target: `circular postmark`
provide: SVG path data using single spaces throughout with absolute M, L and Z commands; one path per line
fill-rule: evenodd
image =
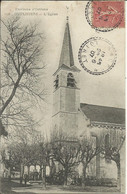
M 87 3 L 85 10 L 85 16 L 88 23 L 91 27 L 98 31 L 105 32 L 111 31 L 112 30 L 118 27 L 124 27 L 124 2 L 116 1 L 112 2 L 108 1 L 91 1 Z
M 79 62 L 83 69 L 89 73 L 93 75 L 100 75 L 106 73 L 111 70 L 114 66 L 115 65 L 117 56 L 116 51 L 114 47 L 111 42 L 103 38 L 99 37 L 92 37 L 84 42 L 80 47 L 78 55 Z

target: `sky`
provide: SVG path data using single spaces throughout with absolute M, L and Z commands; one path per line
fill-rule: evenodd
M 44 124 L 45 125 L 40 127 L 46 130 L 51 127 L 51 122 L 47 122 L 50 120 L 51 121 L 53 97 L 53 74 L 56 70 L 58 68 L 61 50 L 64 33 L 66 22 L 66 17 L 69 16 L 69 23 L 70 29 L 71 39 L 73 50 L 74 61 L 76 66 L 81 70 L 80 75 L 80 103 L 87 103 L 97 105 L 109 106 L 113 107 L 124 108 L 125 104 L 125 28 L 117 28 L 109 32 L 96 32 L 87 22 L 85 16 L 85 9 L 87 2 L 83 1 L 76 2 L 72 1 L 66 2 L 68 1 L 42 1 L 44 2 L 38 1 L 13 1 L 9 2 L 5 1 L 2 4 L 2 19 L 9 17 L 15 13 L 21 15 L 22 21 L 26 24 L 32 21 L 39 21 L 40 31 L 44 33 L 45 37 L 44 48 L 44 56 L 41 62 L 43 62 L 47 65 L 46 72 L 45 80 L 41 81 L 46 83 L 45 84 L 48 90 L 49 95 L 48 98 L 48 103 L 43 103 L 44 109 L 43 114 L 38 110 L 34 110 L 37 118 L 43 118 Z M 97 76 L 90 74 L 83 69 L 79 63 L 78 58 L 78 52 L 80 47 L 83 42 L 90 38 L 95 36 L 104 38 L 110 41 L 114 46 L 116 50 L 117 54 L 117 60 L 115 66 L 108 72 L 102 75 Z M 43 116 L 45 113 L 45 117 Z

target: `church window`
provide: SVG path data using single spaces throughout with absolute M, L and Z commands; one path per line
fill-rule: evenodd
M 68 73 L 67 78 L 67 86 L 70 87 L 76 87 L 76 82 L 72 73 Z
M 55 81 L 54 80 L 55 84 L 54 86 L 55 88 L 56 89 L 57 89 L 59 85 L 59 76 L 57 74 Z

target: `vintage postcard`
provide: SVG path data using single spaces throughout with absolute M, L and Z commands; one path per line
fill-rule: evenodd
M 101 193 L 105 192 L 112 193 L 125 193 L 125 94 L 125 2 L 122 0 L 102 1 L 100 0 L 96 1 L 2 1 L 1 6 L 2 13 L 1 18 L 1 89 L 0 99 L 1 101 L 0 116 L 0 189 L 2 194 L 25 193 L 35 194 L 40 193 Z

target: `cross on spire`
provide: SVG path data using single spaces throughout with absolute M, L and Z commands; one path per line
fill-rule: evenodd
M 66 18 L 67 24 L 69 20 L 69 16 L 67 16 Z
M 66 20 L 68 24 L 69 19 L 68 12 L 69 8 L 70 7 L 66 6 L 67 11 L 67 15 Z

